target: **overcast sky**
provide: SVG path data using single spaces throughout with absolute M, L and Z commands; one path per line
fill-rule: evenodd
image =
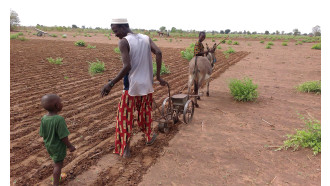
M 143 0 L 127 0 L 111 1 L 95 0 L 83 1 L 69 0 L 43 1 L 37 0 L 29 1 L 20 0 L 9 2 L 10 8 L 18 13 L 21 25 L 28 26 L 34 26 L 37 24 L 48 26 L 71 26 L 75 24 L 79 27 L 83 26 L 96 28 L 94 27 L 110 28 L 110 23 L 112 18 L 124 17 L 128 19 L 131 28 L 159 29 L 162 25 L 168 29 L 175 27 L 179 29 L 187 30 L 194 29 L 198 31 L 204 30 L 209 31 L 214 30 L 218 31 L 228 29 L 232 31 L 250 31 L 265 32 L 265 30 L 272 32 L 278 31 L 292 32 L 293 29 L 298 28 L 301 33 L 311 33 L 314 26 L 320 25 L 322 31 L 322 25 L 320 21 L 317 17 L 321 16 L 322 1 L 316 0 L 311 1 L 283 0 L 272 1 L 262 0 L 225 0 L 227 1 L 215 0 L 188 1 L 172 0 L 151 1 Z

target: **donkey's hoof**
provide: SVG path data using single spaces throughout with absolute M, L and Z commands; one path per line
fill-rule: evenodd
M 209 97 L 209 92 L 206 93 L 207 97 Z
M 199 108 L 199 106 L 196 102 L 195 104 L 195 107 L 198 108 Z

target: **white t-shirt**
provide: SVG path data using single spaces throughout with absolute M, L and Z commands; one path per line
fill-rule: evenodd
M 141 34 L 135 34 L 127 33 L 129 34 L 125 37 L 129 44 L 130 50 L 129 54 L 130 58 L 131 68 L 128 78 L 129 82 L 129 87 L 128 94 L 131 96 L 143 96 L 154 92 L 153 85 L 153 70 L 151 50 L 149 38 L 148 36 Z

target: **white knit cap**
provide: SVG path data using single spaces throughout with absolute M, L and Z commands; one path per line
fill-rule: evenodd
M 112 19 L 111 24 L 128 24 L 127 18 L 114 18 L 116 19 Z

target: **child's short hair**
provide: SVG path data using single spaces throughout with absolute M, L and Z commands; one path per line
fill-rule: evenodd
M 60 97 L 58 95 L 54 94 L 46 94 L 48 95 L 44 95 L 41 100 L 41 104 L 45 110 L 49 111 L 53 111 L 57 108 L 55 108 L 55 104 L 60 100 Z

